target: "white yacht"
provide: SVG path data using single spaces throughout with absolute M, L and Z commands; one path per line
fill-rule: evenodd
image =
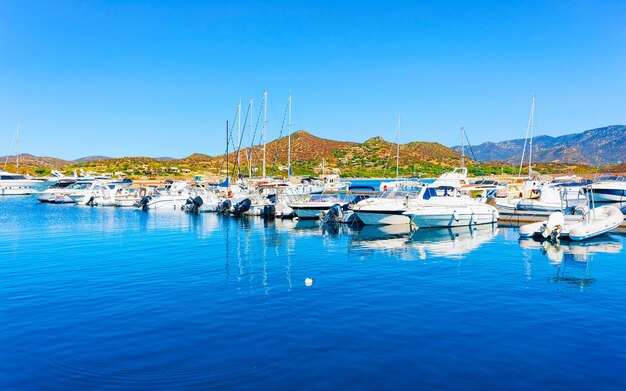
M 19 174 L 10 173 L 0 169 L 0 195 L 26 195 L 35 194 L 47 188 L 51 183 L 41 179 L 35 179 Z
M 471 184 L 467 176 L 468 172 L 466 167 L 454 168 L 453 171 L 445 173 L 439 176 L 431 185 L 437 187 L 442 186 L 449 186 L 457 188 L 463 186 Z
M 301 197 L 300 199 L 293 201 L 287 203 L 297 217 L 301 219 L 314 219 L 321 218 L 324 213 L 328 212 L 331 207 L 337 205 L 341 211 L 347 211 L 350 204 L 358 202 L 364 198 L 361 196 L 355 196 L 353 195 L 342 197 L 336 194 L 327 194 L 325 195 L 313 195 L 306 197 Z
M 593 197 L 594 200 L 600 202 L 622 202 L 626 201 L 626 177 L 616 176 L 605 176 L 597 179 L 591 186 Z
M 349 207 L 364 225 L 385 225 L 410 224 L 410 217 L 404 214 L 407 210 L 409 206 L 409 201 L 418 197 L 419 192 L 408 192 L 395 188 L 382 194 L 378 197 L 364 199 Z
M 186 181 L 179 181 L 169 184 L 163 191 L 155 192 L 155 196 L 145 205 L 145 209 L 160 210 L 179 210 L 186 204 L 188 199 L 192 196 L 194 197 L 198 194 L 193 194 L 193 190 Z
M 478 200 L 465 196 L 461 195 L 457 188 L 445 186 L 434 187 L 430 186 L 420 193 L 420 198 L 414 202 L 409 202 L 409 209 L 402 214 L 410 217 L 411 222 L 421 228 L 471 226 L 481 224 L 489 224 L 497 222 L 499 215 L 498 210 L 493 206 L 483 203 Z

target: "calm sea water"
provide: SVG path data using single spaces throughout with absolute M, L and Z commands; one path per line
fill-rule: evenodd
M 626 263 L 624 235 L 608 235 L 586 244 L 563 244 L 558 248 L 531 241 L 519 242 L 516 229 L 484 225 L 476 230 L 419 230 L 411 236 L 401 228 L 325 228 L 314 222 L 264 221 L 258 218 L 237 219 L 207 214 L 195 217 L 181 213 L 155 213 L 124 209 L 38 204 L 33 198 L 0 198 L 0 390 L 120 389 L 227 389 L 248 390 L 271 389 L 495 389 L 626 390 Z M 316 281 L 308 288 L 303 281 L 310 276 Z

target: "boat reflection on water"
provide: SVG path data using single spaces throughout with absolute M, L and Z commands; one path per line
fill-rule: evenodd
M 548 258 L 551 264 L 558 265 L 567 261 L 585 263 L 592 260 L 594 254 L 601 253 L 619 254 L 623 247 L 620 241 L 608 235 L 603 236 L 579 242 L 564 240 L 554 243 L 544 239 L 535 239 L 531 238 L 519 240 L 520 246 L 526 249 L 538 249 Z
M 471 227 L 433 228 L 424 228 L 413 230 L 407 225 L 367 226 L 353 228 L 352 245 L 356 247 L 384 251 L 394 251 L 413 254 L 417 252 L 419 258 L 423 260 L 431 256 L 444 256 L 453 258 L 460 257 L 469 253 L 483 244 L 493 239 L 498 233 L 497 224 L 490 224 Z
M 356 248 L 386 251 L 400 251 L 407 252 L 411 250 L 407 245 L 410 241 L 410 237 L 413 233 L 409 225 L 384 225 L 380 226 L 374 225 L 365 225 L 363 226 L 355 226 L 351 228 L 351 246 Z
M 430 256 L 438 257 L 443 256 L 450 258 L 460 258 L 468 254 L 482 245 L 494 239 L 499 232 L 497 224 L 485 224 L 472 227 L 459 227 L 432 229 L 418 229 L 411 237 L 410 247 L 417 249 L 420 255 L 420 259 L 426 259 Z
M 303 220 L 298 220 L 293 226 L 292 234 L 300 236 L 329 236 L 333 238 L 340 236 L 348 231 L 348 227 L 343 224 L 335 223 L 324 223 L 319 220 L 309 220 L 305 219 Z
M 547 257 L 550 263 L 556 266 L 556 275 L 550 280 L 557 284 L 562 282 L 582 289 L 596 281 L 589 274 L 594 255 L 599 253 L 618 254 L 622 251 L 623 247 L 621 241 L 608 235 L 603 236 L 580 242 L 568 241 L 564 240 L 554 243 L 544 239 L 520 239 L 519 242 L 522 248 L 534 250 L 538 250 Z

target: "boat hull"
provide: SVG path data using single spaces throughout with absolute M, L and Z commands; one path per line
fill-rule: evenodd
M 368 211 L 358 210 L 354 212 L 360 221 L 365 225 L 391 225 L 410 224 L 410 217 L 403 214 L 404 210 L 390 211 Z
M 594 201 L 601 202 L 617 202 L 626 201 L 626 190 L 618 189 L 596 189 L 594 188 L 592 192 Z
M 412 222 L 421 228 L 440 227 L 452 227 L 469 226 L 483 224 L 491 224 L 497 222 L 499 214 L 495 208 L 474 208 L 470 207 L 453 209 L 449 208 L 427 207 L 420 210 L 408 212 Z

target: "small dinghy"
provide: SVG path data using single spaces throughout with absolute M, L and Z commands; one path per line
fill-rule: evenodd
M 624 221 L 624 215 L 618 208 L 611 206 L 603 206 L 589 210 L 587 207 L 579 207 L 574 210 L 575 214 L 571 215 L 565 215 L 561 212 L 555 212 L 550 215 L 547 221 L 528 224 L 521 226 L 519 232 L 521 237 L 525 238 L 542 236 L 552 240 L 556 240 L 562 237 L 567 237 L 571 240 L 576 241 L 580 241 L 595 237 L 609 232 L 617 228 Z

